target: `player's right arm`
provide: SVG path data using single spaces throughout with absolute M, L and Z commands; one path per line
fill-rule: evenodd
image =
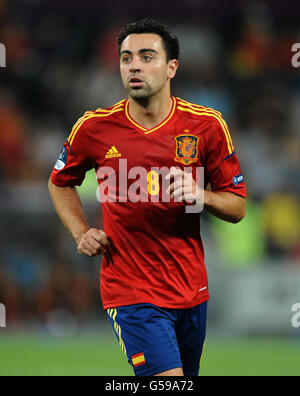
M 87 171 L 93 168 L 93 162 L 89 153 L 86 147 L 85 122 L 86 117 L 82 117 L 75 125 L 69 137 L 65 143 L 60 155 L 52 172 L 49 182 L 49 189 L 50 195 L 57 213 L 63 223 L 74 239 L 77 245 L 78 252 L 91 257 L 103 253 L 109 244 L 106 235 L 104 231 L 92 228 L 88 225 L 76 187 L 82 184 Z
M 50 179 L 49 182 L 49 190 L 55 209 L 61 220 L 76 242 L 78 251 L 81 254 L 91 257 L 95 256 L 104 252 L 109 243 L 106 236 L 105 232 L 101 230 L 90 228 L 85 217 L 81 202 L 75 187 L 61 187 L 54 185 Z

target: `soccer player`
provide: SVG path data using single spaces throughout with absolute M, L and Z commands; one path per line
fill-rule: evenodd
M 187 206 L 203 206 L 206 211 L 228 222 L 237 223 L 245 216 L 246 189 L 227 125 L 219 112 L 172 96 L 170 84 L 178 69 L 179 41 L 166 25 L 147 17 L 123 28 L 118 37 L 121 78 L 129 97 L 109 108 L 86 112 L 74 126 L 65 144 L 53 171 L 49 183 L 50 192 L 56 211 L 76 242 L 79 253 L 91 257 L 102 253 L 100 289 L 103 305 L 115 331 L 119 343 L 136 375 L 168 375 L 173 376 L 198 375 L 206 330 L 207 302 L 209 298 L 208 283 L 200 231 L 200 213 L 186 211 Z M 86 219 L 76 189 L 83 182 L 86 172 L 94 168 L 97 174 L 100 193 L 104 218 L 104 230 L 91 228 Z M 203 189 L 196 180 L 196 168 L 204 168 Z M 163 174 L 160 169 L 169 170 Z

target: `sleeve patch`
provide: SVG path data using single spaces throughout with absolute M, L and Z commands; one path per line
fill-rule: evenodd
M 244 178 L 242 174 L 240 174 L 234 177 L 233 178 L 233 183 L 234 185 L 238 185 L 242 183 L 244 180 Z
M 63 169 L 66 165 L 67 161 L 67 151 L 65 147 L 64 146 L 60 154 L 54 167 L 55 169 L 59 171 Z

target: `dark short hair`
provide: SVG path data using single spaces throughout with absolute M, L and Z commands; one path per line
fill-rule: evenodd
M 167 25 L 162 23 L 158 19 L 149 17 L 130 23 L 122 28 L 117 38 L 118 48 L 120 54 L 123 41 L 131 34 L 136 34 L 151 33 L 159 35 L 161 37 L 167 57 L 167 61 L 174 59 L 179 59 L 179 43 L 177 38 L 175 34 L 171 31 Z

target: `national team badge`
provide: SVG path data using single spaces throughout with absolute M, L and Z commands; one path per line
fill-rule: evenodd
M 185 165 L 188 165 L 192 163 L 197 161 L 198 157 L 198 142 L 199 138 L 193 135 L 186 134 L 184 135 L 180 135 L 175 137 L 176 145 L 176 154 L 175 161 L 182 163 Z

